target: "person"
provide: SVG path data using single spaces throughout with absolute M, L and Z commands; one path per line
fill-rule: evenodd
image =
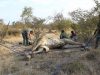
M 98 48 L 100 37 L 100 26 L 98 26 L 94 33 L 94 34 L 96 38 L 95 45 L 95 49 Z
M 71 44 L 78 45 L 82 45 L 84 44 L 71 40 L 73 39 L 69 39 L 67 34 L 66 34 L 64 30 L 61 30 L 60 39 L 66 43 Z M 72 31 L 72 35 L 75 36 L 77 35 L 73 32 L 75 31 Z
M 68 38 L 68 37 L 65 31 L 63 30 L 61 30 L 60 39 Z
M 29 30 L 29 45 L 33 45 L 32 44 L 34 38 L 32 29 L 30 32 Z
M 23 45 L 28 46 L 29 45 L 28 38 L 28 31 L 27 30 L 23 30 L 22 33 L 23 41 Z
M 71 31 L 71 36 L 70 37 L 73 41 L 77 41 L 77 36 L 75 32 L 73 31 Z

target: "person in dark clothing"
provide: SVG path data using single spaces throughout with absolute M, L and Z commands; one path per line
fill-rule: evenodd
M 28 34 L 27 30 L 23 30 L 22 34 L 23 40 L 23 45 L 28 46 L 29 42 L 28 41 Z
M 61 30 L 60 39 L 67 38 L 68 38 L 68 37 L 64 30 Z
M 71 36 L 70 37 L 73 41 L 77 41 L 77 36 L 75 32 L 73 31 L 71 31 Z
M 100 37 L 100 20 L 97 26 L 97 28 L 94 33 L 94 34 L 96 38 L 95 45 L 95 49 L 98 48 Z

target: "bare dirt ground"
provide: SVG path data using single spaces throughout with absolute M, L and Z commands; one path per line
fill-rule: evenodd
M 20 53 L 31 48 L 31 46 L 27 46 L 19 45 L 19 41 L 20 43 L 22 40 L 21 38 L 17 37 L 13 37 L 13 40 L 12 38 L 8 39 L 5 39 L 6 42 L 2 45 L 0 45 L 0 75 L 99 75 L 100 71 L 100 58 L 99 60 L 100 54 L 99 54 L 100 52 L 98 48 L 98 50 L 94 50 L 94 49 L 90 51 L 81 51 L 80 48 L 68 49 L 61 49 L 51 50 L 50 52 L 46 53 L 36 54 L 32 56 L 34 57 L 30 60 L 28 60 L 23 56 L 18 53 Z M 10 43 L 7 43 L 8 42 Z

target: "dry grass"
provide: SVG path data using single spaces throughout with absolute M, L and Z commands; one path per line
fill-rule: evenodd
M 10 53 L 10 50 L 2 46 L 0 46 L 0 55 L 6 55 Z
M 23 40 L 21 35 L 19 36 L 6 36 L 4 40 L 12 43 L 22 42 L 22 40 Z
M 33 58 L 29 61 L 22 60 L 23 56 L 16 56 L 16 55 L 11 53 L 10 49 L 8 49 L 2 46 L 0 46 L 0 75 L 99 75 L 100 73 L 100 60 L 99 56 L 100 58 L 100 52 L 98 48 L 98 50 L 85 52 L 86 51 L 81 52 L 83 51 L 75 52 L 71 52 L 67 53 L 62 51 L 61 49 L 61 51 L 57 51 L 46 53 L 34 55 L 34 58 Z M 23 40 L 22 39 L 21 37 L 8 37 L 4 40 L 14 43 L 17 43 Z M 60 68 L 57 72 L 57 65 L 60 65 Z
M 66 64 L 66 63 L 62 65 L 62 70 L 63 72 L 68 74 L 69 75 L 78 75 L 76 74 L 84 75 L 86 71 L 88 75 L 91 75 L 87 72 L 89 72 L 87 67 L 85 65 L 78 61 L 74 61 L 74 62 Z

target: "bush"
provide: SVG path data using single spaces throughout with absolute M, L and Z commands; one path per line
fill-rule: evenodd
M 74 73 L 78 72 L 82 72 L 87 69 L 86 68 L 82 63 L 81 63 L 77 61 L 70 63 L 66 64 L 66 63 L 62 65 L 62 70 L 63 72 L 69 74 L 67 75 L 72 75 Z

